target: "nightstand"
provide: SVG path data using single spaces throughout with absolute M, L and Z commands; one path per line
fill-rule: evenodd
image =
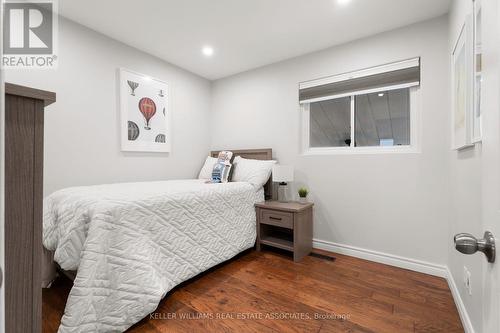
M 303 204 L 296 202 L 289 202 L 285 203 L 274 201 L 267 201 L 255 204 L 257 220 L 257 251 L 261 251 L 261 245 L 265 245 L 293 252 L 294 261 L 297 262 L 310 253 L 312 249 L 313 221 L 313 203 L 307 203 Z

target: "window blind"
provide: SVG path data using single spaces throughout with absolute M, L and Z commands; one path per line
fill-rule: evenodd
M 300 84 L 299 97 L 300 103 L 306 103 L 354 95 L 364 94 L 380 90 L 391 90 L 420 85 L 420 58 L 416 58 L 399 62 L 371 68 L 359 71 L 329 77 L 311 81 L 304 82 Z

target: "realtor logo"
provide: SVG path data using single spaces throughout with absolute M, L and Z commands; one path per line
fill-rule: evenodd
M 23 1 L 7 0 L 4 4 L 3 37 L 3 44 L 2 67 L 11 68 L 55 68 L 57 57 L 55 53 L 57 25 L 57 14 L 55 10 L 55 2 L 49 0 Z

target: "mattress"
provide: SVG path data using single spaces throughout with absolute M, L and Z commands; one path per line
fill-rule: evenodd
M 206 184 L 204 180 L 178 180 L 172 181 L 118 184 L 68 188 L 51 194 L 44 200 L 44 219 L 43 238 L 44 246 L 54 253 L 54 259 L 64 270 L 78 270 L 58 332 L 122 332 L 155 310 L 166 293 L 179 284 L 253 246 L 256 236 L 254 203 L 264 200 L 263 188 L 256 189 L 249 183 Z

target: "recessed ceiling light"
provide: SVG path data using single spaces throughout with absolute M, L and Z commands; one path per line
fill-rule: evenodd
M 209 46 L 206 46 L 202 48 L 202 51 L 203 55 L 204 55 L 208 57 L 212 56 L 214 54 L 214 50 L 213 48 Z
M 384 95 L 384 93 L 379 93 L 378 95 L 379 97 L 383 97 Z
M 338 4 L 343 5 L 344 5 L 348 4 L 351 0 L 337 0 Z

